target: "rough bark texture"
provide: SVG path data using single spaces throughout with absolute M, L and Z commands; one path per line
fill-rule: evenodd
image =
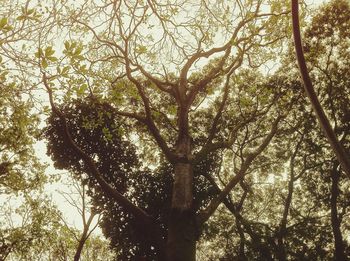
M 192 165 L 189 163 L 177 163 L 175 166 L 175 172 L 173 188 L 172 203 L 172 208 L 178 210 L 182 211 L 186 211 L 192 208 L 193 198 L 193 169 Z
M 173 209 L 171 215 L 168 230 L 167 255 L 167 261 L 192 261 L 196 260 L 196 242 L 197 234 L 194 214 L 192 210 L 186 211 L 182 211 Z
M 192 164 L 189 160 L 191 156 L 191 140 L 189 137 L 185 137 L 178 141 L 176 148 L 177 156 L 181 159 L 173 165 L 175 170 L 172 197 L 171 213 L 169 219 L 167 249 L 167 261 L 188 261 L 195 260 L 195 251 L 197 235 L 195 216 L 193 208 L 193 168 Z
M 76 250 L 76 252 L 74 256 L 74 261 L 79 261 L 80 259 L 81 253 L 82 251 L 87 238 L 86 237 L 86 233 L 84 233 L 80 241 L 79 242 L 78 246 Z

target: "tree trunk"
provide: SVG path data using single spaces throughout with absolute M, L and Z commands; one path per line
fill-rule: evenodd
M 86 235 L 83 235 L 79 242 L 79 243 L 74 256 L 74 261 L 79 261 L 80 259 L 81 253 L 83 249 L 86 239 Z
M 240 237 L 240 243 L 238 256 L 238 260 L 242 261 L 246 261 L 248 260 L 245 254 L 245 249 L 246 239 L 244 233 L 244 231 L 240 222 L 239 219 L 236 218 L 236 225 L 238 232 L 238 233 Z
M 340 261 L 344 261 L 348 259 L 346 258 L 345 253 L 345 249 L 342 234 L 340 228 L 341 222 L 338 215 L 337 204 L 337 200 L 339 193 L 338 182 L 339 184 L 340 172 L 337 170 L 338 164 L 334 164 L 331 174 L 332 181 L 331 192 L 331 197 L 330 201 L 331 207 L 331 220 L 332 228 L 334 239 L 334 245 L 335 249 L 334 256 L 334 260 Z
M 287 256 L 286 249 L 284 241 L 287 233 L 287 228 L 286 230 L 287 224 L 287 220 L 290 207 L 292 200 L 293 193 L 294 189 L 294 157 L 292 157 L 291 166 L 291 175 L 290 179 L 288 183 L 288 193 L 287 197 L 285 201 L 283 216 L 281 222 L 277 240 L 278 245 L 276 254 L 279 261 L 285 261 L 287 260 Z
M 193 208 L 193 168 L 192 164 L 189 160 L 191 156 L 191 139 L 188 137 L 184 137 L 177 143 L 176 152 L 179 159 L 174 165 L 175 172 L 174 175 L 174 180 L 172 194 L 172 200 L 171 211 L 169 219 L 167 247 L 167 261 L 194 261 L 195 257 L 197 234 L 195 214 Z

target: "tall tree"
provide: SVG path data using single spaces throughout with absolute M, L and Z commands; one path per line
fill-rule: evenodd
M 348 64 L 350 30 L 349 32 L 350 18 L 349 14 L 350 6 L 347 1 L 333 1 L 323 6 L 314 17 L 310 25 L 305 32 L 306 40 L 306 54 L 312 58 L 312 66 L 311 75 L 316 88 L 322 99 L 322 105 L 329 116 L 331 122 L 332 122 L 335 135 L 339 137 L 339 142 L 344 151 L 344 155 L 348 160 L 350 155 L 349 144 L 348 118 L 349 110 L 350 94 L 348 90 L 349 83 L 348 78 L 349 73 Z M 330 198 L 327 202 L 331 211 L 331 222 L 334 240 L 334 258 L 338 260 L 347 260 L 345 248 L 347 247 L 342 234 L 342 223 L 344 212 L 344 207 L 348 202 L 342 198 L 348 194 L 346 191 L 342 191 L 341 187 L 347 183 L 343 178 L 342 171 L 347 172 L 341 160 L 324 156 L 326 166 L 321 171 L 329 179 L 324 181 L 331 184 L 329 190 Z
M 193 190 L 194 166 L 208 155 L 217 151 L 230 149 L 234 145 L 239 131 L 244 128 L 239 124 L 229 126 L 226 133 L 220 132 L 227 106 L 228 97 L 234 94 L 231 87 L 235 85 L 235 74 L 242 65 L 256 68 L 271 55 L 269 48 L 285 37 L 284 26 L 278 33 L 272 29 L 277 16 L 283 21 L 287 12 L 285 6 L 278 2 L 269 3 L 260 1 L 238 1 L 231 3 L 202 1 L 197 4 L 187 1 L 164 5 L 155 1 L 144 1 L 86 2 L 73 9 L 67 4 L 70 21 L 65 20 L 61 22 L 71 31 L 76 28 L 78 33 L 71 37 L 92 37 L 89 46 L 73 41 L 66 41 L 62 61 L 70 61 L 70 67 L 57 68 L 50 65 L 50 60 L 54 60 L 52 48 L 44 47 L 37 53 L 43 76 L 43 81 L 50 95 L 52 110 L 60 119 L 71 147 L 79 157 L 83 160 L 102 189 L 129 212 L 145 227 L 154 227 L 154 234 L 158 229 L 155 220 L 145 210 L 138 207 L 124 194 L 110 186 L 104 178 L 93 157 L 81 147 L 70 132 L 68 119 L 55 100 L 54 85 L 68 86 L 65 99 L 72 95 L 89 96 L 99 99 L 104 98 L 115 113 L 140 126 L 135 133 L 146 139 L 152 138 L 153 142 L 145 145 L 158 145 L 157 153 L 172 165 L 174 172 L 174 180 L 172 186 L 171 209 L 167 225 L 167 246 L 155 246 L 164 251 L 160 259 L 177 260 L 194 260 L 197 230 L 210 217 L 232 189 L 246 173 L 251 163 L 267 146 L 273 137 L 283 116 L 275 112 L 275 120 L 271 122 L 265 118 L 258 121 L 263 128 L 252 130 L 253 140 L 243 141 L 251 147 L 244 151 L 235 176 L 230 178 L 220 193 L 199 215 L 193 210 Z M 200 112 L 209 104 L 212 111 L 209 125 L 196 124 Z M 262 103 L 258 110 L 267 113 L 272 106 Z M 197 130 L 203 129 L 202 141 L 196 140 Z M 71 75 L 66 79 L 62 78 L 64 70 Z M 102 24 L 96 26 L 100 17 L 102 17 Z M 211 103 L 209 98 L 216 99 L 216 103 Z M 80 34 L 78 30 L 84 30 L 84 36 Z M 150 152 L 144 151 L 144 155 Z

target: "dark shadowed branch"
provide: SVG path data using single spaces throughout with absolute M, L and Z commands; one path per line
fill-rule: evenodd
M 314 111 L 318 119 L 320 125 L 323 131 L 339 161 L 344 171 L 350 179 L 350 158 L 343 147 L 339 142 L 321 105 L 319 101 L 308 73 L 302 45 L 299 22 L 298 5 L 298 0 L 292 0 L 292 11 L 293 31 L 296 54 L 297 59 L 299 66 L 300 71 L 304 85 L 304 89 L 310 101 Z

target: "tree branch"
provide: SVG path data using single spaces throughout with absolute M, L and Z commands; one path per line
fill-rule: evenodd
M 229 182 L 224 188 L 218 196 L 211 201 L 207 208 L 197 215 L 197 220 L 200 225 L 204 224 L 210 217 L 214 213 L 217 208 L 223 201 L 240 180 L 242 180 L 254 159 L 267 147 L 271 140 L 277 132 L 277 128 L 279 121 L 283 118 L 280 115 L 274 122 L 270 131 L 257 149 L 253 152 L 248 155 L 245 160 L 242 164 L 238 172 Z
M 345 173 L 346 173 L 350 179 L 350 158 L 343 147 L 339 142 L 335 134 L 323 109 L 319 101 L 316 93 L 313 87 L 311 80 L 309 76 L 303 51 L 300 30 L 298 8 L 298 0 L 291 0 L 292 10 L 293 32 L 295 46 L 296 56 L 298 63 L 301 75 L 304 85 L 304 89 L 310 101 L 314 111 L 315 112 L 320 125 L 334 152 Z
M 143 210 L 135 205 L 118 191 L 111 186 L 111 185 L 107 183 L 99 171 L 93 159 L 78 146 L 75 142 L 71 136 L 65 116 L 56 106 L 53 100 L 53 93 L 51 87 L 49 86 L 48 79 L 45 72 L 41 72 L 43 73 L 43 82 L 46 89 L 49 95 L 49 100 L 53 113 L 60 119 L 62 123 L 64 128 L 65 134 L 70 145 L 74 150 L 82 159 L 89 168 L 93 176 L 96 180 L 102 189 L 106 194 L 112 198 L 138 219 L 142 223 L 147 224 L 151 224 L 154 219 Z

